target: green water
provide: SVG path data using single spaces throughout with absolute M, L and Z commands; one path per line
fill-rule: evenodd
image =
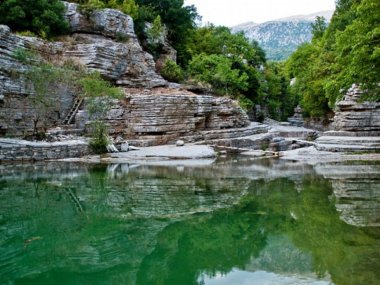
M 178 162 L 176 166 L 100 165 L 63 164 L 49 163 L 38 165 L 0 165 L 0 284 L 163 284 L 167 285 L 206 284 L 380 284 L 380 165 L 364 163 L 324 165 L 315 167 L 277 161 L 253 161 L 237 159 L 215 162 L 205 161 L 198 165 L 185 166 Z

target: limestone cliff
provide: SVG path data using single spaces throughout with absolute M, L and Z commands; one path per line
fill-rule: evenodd
M 344 98 L 336 104 L 335 116 L 332 125 L 333 130 L 325 132 L 323 135 L 316 140 L 316 147 L 318 150 L 339 152 L 365 152 L 369 151 L 374 152 L 380 150 L 380 102 L 361 102 L 361 97 L 363 92 L 355 83 L 348 91 Z
M 342 132 L 357 136 L 380 136 L 380 103 L 374 102 L 360 102 L 361 96 L 363 92 L 357 85 L 353 85 L 342 100 L 336 104 L 336 113 L 334 118 L 333 127 L 335 131 Z
M 179 137 L 194 134 L 200 130 L 208 130 L 246 127 L 250 120 L 235 102 L 227 98 L 218 98 L 211 95 L 197 95 L 185 90 L 165 88 L 154 91 L 158 87 L 168 87 L 168 82 L 155 72 L 155 63 L 151 55 L 143 51 L 135 34 L 132 18 L 116 10 L 110 9 L 96 10 L 88 15 L 81 14 L 78 4 L 64 2 L 66 8 L 65 17 L 71 26 L 71 34 L 60 37 L 56 42 L 49 42 L 38 38 L 21 36 L 12 33 L 7 26 L 0 26 L 0 136 L 21 136 L 32 132 L 33 126 L 32 119 L 35 111 L 27 97 L 34 96 L 33 87 L 24 77 L 30 67 L 21 61 L 16 60 L 15 53 L 19 50 L 32 50 L 40 56 L 40 60 L 58 64 L 69 60 L 80 64 L 90 71 L 97 71 L 106 79 L 122 87 L 135 88 L 133 94 L 127 94 L 126 98 L 116 102 L 108 117 L 108 122 L 111 127 L 111 134 L 128 139 L 149 139 L 153 137 L 152 144 L 164 143 Z M 57 107 L 48 114 L 48 126 L 56 126 L 62 124 L 72 105 L 77 94 L 69 85 L 59 91 Z

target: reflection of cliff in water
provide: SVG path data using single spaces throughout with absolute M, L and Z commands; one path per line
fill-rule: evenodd
M 328 164 L 317 166 L 317 173 L 332 181 L 333 192 L 336 199 L 336 210 L 341 213 L 341 219 L 348 224 L 359 226 L 365 226 L 380 227 L 380 164 L 362 163 L 351 164 Z
M 261 163 L 227 161 L 202 168 L 178 168 L 118 165 L 114 167 L 52 164 L 39 166 L 33 172 L 29 165 L 27 174 L 16 167 L 11 170 L 1 170 L 0 189 L 0 285 L 17 280 L 17 284 L 197 284 L 202 276 L 213 276 L 236 269 L 251 271 L 260 270 L 290 276 L 329 280 L 336 284 L 372 284 L 379 279 L 378 247 L 380 248 L 378 228 L 358 228 L 342 222 L 336 210 L 330 181 L 315 175 L 312 168 L 304 165 L 265 161 Z

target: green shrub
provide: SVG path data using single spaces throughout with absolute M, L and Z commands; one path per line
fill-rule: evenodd
M 107 151 L 107 146 L 109 143 L 108 135 L 108 131 L 107 127 L 104 122 L 100 121 L 93 121 L 90 127 L 90 131 L 92 135 L 91 139 L 89 144 L 91 149 L 94 153 L 99 154 L 106 153 Z
M 184 80 L 184 73 L 180 66 L 178 65 L 173 61 L 171 60 L 169 60 L 165 62 L 164 66 L 161 71 L 161 75 L 167 80 L 171 82 L 176 82 L 178 83 Z
M 103 153 L 107 152 L 107 146 L 109 142 L 108 137 L 108 130 L 104 121 L 108 112 L 112 106 L 112 99 L 120 99 L 124 94 L 120 88 L 113 87 L 109 81 L 103 80 L 99 72 L 93 72 L 95 73 L 88 74 L 77 82 L 82 90 L 84 96 L 87 100 L 86 102 L 90 117 L 92 121 L 90 132 L 91 136 L 90 146 L 95 153 Z
M 24 64 L 30 64 L 36 58 L 36 54 L 32 51 L 24 48 L 16 48 L 12 53 L 12 57 L 16 60 Z
M 64 6 L 61 0 L 32 0 L 34 1 L 26 0 L 5 0 L 0 2 L 0 24 L 4 24 L 10 26 L 11 29 L 17 31 L 30 31 L 44 38 L 49 38 L 55 35 L 63 34 L 67 32 L 69 27 L 63 16 L 64 12 Z
M 254 104 L 251 100 L 244 96 L 239 96 L 238 99 L 239 104 L 242 109 L 247 112 L 251 110 L 253 108 Z
M 214 92 L 221 95 L 227 94 L 234 95 L 239 95 L 243 91 L 247 90 L 248 86 L 248 77 L 246 73 L 233 68 L 233 61 L 225 56 L 212 54 L 212 55 L 201 54 L 194 57 L 189 64 L 189 76 L 202 83 L 210 84 L 212 87 Z

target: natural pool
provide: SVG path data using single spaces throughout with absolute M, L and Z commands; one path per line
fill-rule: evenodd
M 0 165 L 0 284 L 163 284 L 168 285 L 207 284 L 379 284 L 380 276 L 380 164 L 366 163 L 325 164 L 313 167 L 297 163 L 272 160 L 251 160 L 239 158 L 230 160 L 208 161 L 174 162 L 172 166 L 120 164 L 114 165 L 96 165 L 49 163 L 30 165 Z

